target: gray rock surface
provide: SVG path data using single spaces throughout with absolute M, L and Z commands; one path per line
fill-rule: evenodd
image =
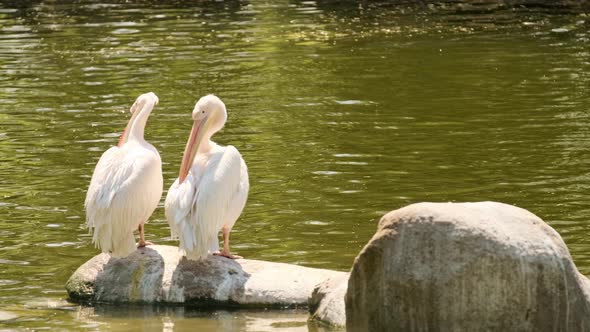
M 381 219 L 377 232 L 356 258 L 351 272 L 346 299 L 346 322 L 348 331 L 590 331 L 590 294 L 589 281 L 577 271 L 566 246 L 557 232 L 532 213 L 520 208 L 500 203 L 484 202 L 480 203 L 423 203 L 411 205 L 389 213 Z
M 310 268 L 289 264 L 243 259 L 233 260 L 217 256 L 210 256 L 205 260 L 196 262 L 185 259 L 177 247 L 156 245 L 143 248 L 124 258 L 113 258 L 106 254 L 99 254 L 78 268 L 66 283 L 66 288 L 71 299 L 75 301 L 90 302 L 129 303 L 151 302 L 168 303 L 181 303 L 199 306 L 238 307 L 288 307 L 307 306 L 309 296 L 317 284 L 330 277 L 344 274 L 344 272 Z
M 346 319 L 344 298 L 347 290 L 349 274 L 347 273 L 342 273 L 342 274 L 335 276 L 329 278 L 317 285 L 314 289 L 309 300 L 309 306 L 311 318 L 332 327 L 344 327 L 346 323 Z

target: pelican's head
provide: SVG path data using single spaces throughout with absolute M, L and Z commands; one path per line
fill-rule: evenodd
M 139 96 L 135 101 L 131 107 L 130 112 L 132 115 L 119 141 L 118 146 L 120 147 L 125 144 L 128 140 L 129 136 L 129 131 L 133 123 L 139 114 L 143 111 L 151 112 L 154 106 L 158 104 L 159 100 L 155 93 L 149 92 Z
M 137 111 L 141 111 L 146 106 L 150 108 L 150 111 L 154 106 L 158 104 L 159 100 L 159 99 L 156 94 L 152 92 L 148 92 L 139 96 L 131 107 L 129 111 L 133 114 L 137 113 Z
M 192 117 L 194 122 L 184 153 L 179 174 L 179 183 L 182 183 L 186 177 L 196 155 L 203 140 L 208 140 L 212 135 L 223 127 L 227 119 L 227 113 L 225 105 L 218 96 L 208 95 L 199 99 L 194 108 L 192 113 Z
M 202 129 L 207 129 L 212 134 L 220 130 L 227 120 L 227 113 L 225 105 L 217 96 L 211 94 L 203 97 L 198 100 L 192 112 L 192 117 L 195 122 L 206 122 L 207 128 Z

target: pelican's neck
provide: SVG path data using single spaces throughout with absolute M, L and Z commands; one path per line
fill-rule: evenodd
M 147 105 L 137 112 L 140 112 L 134 120 L 130 127 L 129 140 L 144 141 L 144 131 L 148 118 L 151 113 L 153 106 Z
M 217 145 L 215 142 L 211 141 L 211 135 L 207 135 L 209 136 L 204 137 L 198 149 L 197 154 L 207 154 L 211 152 Z
M 197 154 L 206 154 L 212 152 L 218 145 L 210 139 L 211 137 L 221 130 L 226 122 L 227 116 L 225 112 L 221 113 L 213 113 L 211 120 L 210 118 L 210 123 L 207 127 L 206 131 L 204 132 L 202 140 L 198 147 Z

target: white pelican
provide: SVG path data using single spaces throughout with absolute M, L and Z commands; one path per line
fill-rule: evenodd
M 207 95 L 197 102 L 192 113 L 194 123 L 185 148 L 178 179 L 173 183 L 168 192 L 165 203 L 165 212 L 173 238 L 179 238 L 181 248 L 189 259 L 198 260 L 206 257 L 209 252 L 230 258 L 242 258 L 231 254 L 229 246 L 230 231 L 244 208 L 247 198 L 249 187 L 247 167 L 238 150 L 230 145 L 225 147 L 218 145 L 210 140 L 211 136 L 223 127 L 227 118 L 226 105 L 215 95 Z M 223 249 L 219 251 L 218 233 L 221 229 L 223 236 Z
M 162 195 L 163 187 L 163 182 L 161 161 L 158 151 L 150 144 L 144 140 L 144 129 L 151 111 L 158 102 L 158 97 L 151 92 L 139 96 L 130 109 L 131 117 L 116 147 L 112 147 L 103 153 L 95 168 L 86 197 L 85 204 L 87 225 L 90 230 L 94 229 L 93 243 L 105 253 L 111 252 L 112 257 L 124 257 L 136 250 L 135 245 L 134 230 L 138 228 L 140 235 L 138 246 L 142 247 L 150 243 L 145 241 L 144 234 L 144 225 L 155 209 Z

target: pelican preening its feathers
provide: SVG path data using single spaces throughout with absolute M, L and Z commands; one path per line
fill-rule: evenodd
M 179 246 L 186 254 L 187 258 L 195 260 L 205 258 L 209 252 L 231 258 L 240 258 L 231 254 L 229 246 L 230 232 L 246 203 L 249 187 L 247 167 L 238 150 L 232 146 L 223 147 L 211 141 L 211 137 L 223 127 L 227 119 L 227 113 L 224 103 L 215 95 L 207 95 L 197 102 L 192 113 L 193 125 L 183 155 L 178 178 L 169 189 L 165 203 L 165 213 L 173 238 L 179 238 Z M 156 207 L 161 197 L 163 184 L 160 157 L 156 149 L 144 140 L 143 133 L 147 118 L 159 100 L 153 92 L 139 96 L 131 108 L 132 116 L 119 141 L 118 146 L 111 148 L 104 153 L 97 164 L 88 190 L 85 203 L 88 227 L 94 230 L 93 242 L 104 252 L 110 252 L 114 257 L 126 256 L 135 250 L 133 231 L 139 228 L 140 238 L 138 246 L 146 246 L 142 227 Z M 223 237 L 223 248 L 219 250 L 218 234 L 221 230 Z
M 116 147 L 112 147 L 103 153 L 95 168 L 85 200 L 87 227 L 94 230 L 93 243 L 105 253 L 109 252 L 115 257 L 125 257 L 135 250 L 135 239 L 133 233 L 136 228 L 140 231 L 139 247 L 147 245 L 144 236 L 144 225 L 159 203 L 163 189 L 162 164 L 158 151 L 144 139 L 144 129 L 148 118 L 158 101 L 158 97 L 153 92 L 140 95 L 130 109 L 131 117 Z

